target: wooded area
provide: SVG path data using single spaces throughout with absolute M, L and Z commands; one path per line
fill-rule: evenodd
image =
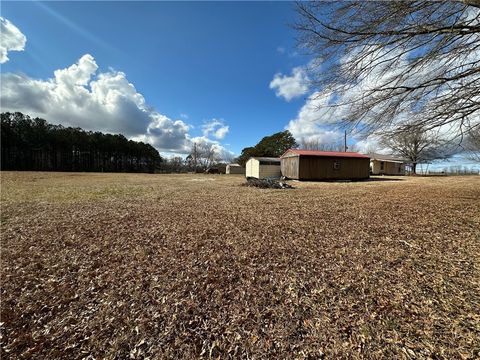
M 32 118 L 19 112 L 13 113 L 6 112 L 1 114 L 1 170 L 65 171 L 126 172 L 154 172 L 163 160 L 157 150 L 148 144 L 127 140 L 123 135 L 86 131 L 82 129 L 49 124 L 46 120 L 39 118 Z

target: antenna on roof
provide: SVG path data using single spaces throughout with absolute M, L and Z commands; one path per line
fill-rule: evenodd
M 344 134 L 344 152 L 347 152 L 348 147 L 347 144 L 347 132 L 345 129 Z

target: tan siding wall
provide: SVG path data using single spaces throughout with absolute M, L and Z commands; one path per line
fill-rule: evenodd
M 281 171 L 283 176 L 290 179 L 299 179 L 299 172 L 298 174 L 299 167 L 298 163 L 299 161 L 299 157 L 297 156 L 289 156 L 281 159 Z
M 255 159 L 249 159 L 246 164 L 246 177 L 253 177 L 261 179 L 264 178 L 277 178 L 281 177 L 281 169 L 280 165 L 260 165 L 259 161 Z
M 380 162 L 375 160 L 371 160 L 370 162 L 370 166 L 372 171 L 372 174 L 380 174 Z
M 247 161 L 246 166 L 246 177 L 250 177 L 261 178 L 260 175 L 260 165 L 258 160 L 256 159 L 251 159 Z
M 260 178 L 280 178 L 281 176 L 281 168 L 280 164 L 278 165 L 260 165 L 259 179 Z
M 364 179 L 369 177 L 369 158 L 352 158 L 330 157 L 300 156 L 299 165 L 299 180 L 326 180 L 330 179 L 334 180 L 351 179 Z M 337 169 L 334 169 L 334 162 L 339 162 L 341 168 Z
M 260 172 L 259 167 L 260 169 L 260 164 L 258 160 L 256 160 L 252 162 L 252 176 L 259 178 L 260 177 L 259 172 Z
M 227 174 L 245 174 L 245 169 L 244 167 L 240 167 L 236 166 L 231 167 L 228 165 L 227 164 L 226 173 Z
M 377 175 L 405 175 L 405 168 L 404 164 L 402 164 L 394 162 L 384 161 L 384 168 L 385 169 L 381 170 L 381 161 L 379 160 L 372 160 L 370 164 L 371 164 L 372 170 L 372 174 Z
M 259 161 L 255 159 L 251 159 L 247 161 L 246 166 L 246 177 L 253 177 L 258 178 L 259 176 Z
M 404 175 L 404 168 L 403 164 L 392 162 L 387 162 L 385 163 L 386 167 L 386 174 L 393 175 Z

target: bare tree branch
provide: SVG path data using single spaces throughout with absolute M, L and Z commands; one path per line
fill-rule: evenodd
M 295 26 L 299 35 L 299 46 L 317 59 L 323 65 L 309 69 L 312 86 L 317 89 L 314 96 L 327 99 L 321 103 L 322 109 L 328 108 L 332 117 L 344 124 L 356 125 L 361 124 L 370 131 L 398 133 L 400 129 L 415 125 L 427 130 L 449 126 L 453 138 L 458 138 L 480 122 L 480 1 L 465 0 L 461 1 L 372 1 L 324 2 L 301 2 L 297 4 L 299 20 Z
M 389 148 L 393 150 L 394 153 L 407 159 L 411 162 L 413 174 L 416 173 L 417 164 L 422 163 L 427 163 L 431 161 L 450 157 L 457 150 L 448 144 L 447 144 L 437 132 L 426 130 L 420 126 L 409 126 L 396 134 L 388 137 L 384 137 L 382 143 Z

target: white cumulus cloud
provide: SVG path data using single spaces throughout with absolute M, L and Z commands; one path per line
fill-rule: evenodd
M 79 127 L 88 130 L 122 134 L 134 140 L 148 142 L 162 152 L 181 153 L 185 154 L 189 152 L 194 141 L 189 133 L 192 126 L 181 120 L 174 120 L 160 113 L 147 104 L 142 94 L 138 92 L 133 84 L 129 82 L 124 72 L 111 70 L 106 72 L 99 72 L 97 64 L 93 56 L 86 54 L 74 64 L 66 68 L 54 71 L 53 77 L 45 80 L 31 78 L 25 75 L 9 73 L 1 74 L 1 89 L 0 100 L 2 111 L 21 112 L 34 117 L 41 117 L 54 124 Z M 204 125 L 204 138 L 214 144 L 219 153 L 226 151 L 217 141 L 207 139 L 209 135 L 221 140 L 229 130 L 223 121 L 214 119 Z
M 8 73 L 1 75 L 1 103 L 3 111 L 20 111 L 30 115 L 42 117 L 53 123 L 59 123 L 70 126 L 78 126 L 89 130 L 111 132 L 119 132 L 127 136 L 131 136 L 143 133 L 152 120 L 152 112 L 146 105 L 143 97 L 127 79 L 125 73 L 114 71 L 96 74 L 98 67 L 92 55 L 86 54 L 79 59 L 77 63 L 67 68 L 56 70 L 53 78 L 45 80 L 37 80 L 24 75 Z
M 13 24 L 7 19 L 0 17 L 0 63 L 3 64 L 9 60 L 8 55 L 8 51 L 23 51 L 25 47 L 26 41 L 26 36 Z
M 229 131 L 229 126 L 225 124 L 223 120 L 219 119 L 213 119 L 204 123 L 202 126 L 203 135 L 207 138 L 210 134 L 211 135 L 217 139 L 223 139 Z
M 145 142 L 151 144 L 158 149 L 165 152 L 174 152 L 186 154 L 190 151 L 191 147 L 189 132 L 191 126 L 180 120 L 173 120 L 162 114 L 154 112 L 150 115 L 152 120 L 148 126 L 144 134 L 132 137 L 132 140 Z
M 294 119 L 290 120 L 286 127 L 292 134 L 298 142 L 315 142 L 321 144 L 331 144 L 339 142 L 342 138 L 342 133 L 333 126 L 337 123 L 339 114 L 332 115 L 331 111 L 325 105 L 331 101 L 331 96 L 325 96 L 319 92 L 314 92 L 307 100 Z
M 304 68 L 302 67 L 297 67 L 292 70 L 292 74 L 290 76 L 279 73 L 275 74 L 273 79 L 270 83 L 269 87 L 274 90 L 277 97 L 282 97 L 287 101 L 305 94 L 308 92 L 308 83 L 309 79 Z

